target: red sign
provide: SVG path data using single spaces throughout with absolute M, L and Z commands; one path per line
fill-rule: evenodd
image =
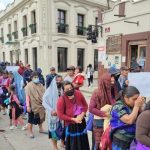
M 111 32 L 110 31 L 110 27 L 106 27 L 108 28 L 105 28 L 105 33 Z

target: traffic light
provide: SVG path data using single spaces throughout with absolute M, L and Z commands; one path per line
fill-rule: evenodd
M 97 43 L 97 31 L 95 30 L 93 30 L 92 35 L 92 43 Z
M 89 25 L 87 29 L 87 40 L 92 40 L 92 25 Z

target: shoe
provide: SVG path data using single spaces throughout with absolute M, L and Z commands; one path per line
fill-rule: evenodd
M 28 128 L 25 126 L 24 126 L 20 129 L 23 131 L 24 131 Z
M 34 139 L 34 135 L 32 133 L 29 137 L 32 139 Z
M 4 115 L 6 115 L 6 112 L 1 113 Z
M 8 129 L 12 130 L 17 129 L 17 126 L 13 126 L 15 125 L 9 127 L 11 128 Z

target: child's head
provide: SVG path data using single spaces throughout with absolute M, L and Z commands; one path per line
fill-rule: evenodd
M 11 93 L 15 93 L 15 89 L 16 90 L 14 85 L 10 85 L 9 88 L 9 92 Z

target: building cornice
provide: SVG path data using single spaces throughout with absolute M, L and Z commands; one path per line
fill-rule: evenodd
M 7 8 L 4 11 L 1 11 L 1 13 L 5 13 L 2 17 L 0 17 L 0 22 L 1 22 L 10 16 L 9 16 L 14 15 L 15 12 L 17 12 L 17 10 L 19 10 L 20 8 L 25 7 L 25 4 L 29 3 L 31 0 L 23 0 L 23 1 L 20 1 L 20 3 L 17 4 L 17 5 L 12 8 L 11 10 L 8 11 L 7 13 Z M 13 5 L 15 2 L 10 5 Z M 34 3 L 34 1 L 32 3 Z M 8 6 L 9 7 L 9 6 Z M 6 13 L 5 12 L 6 12 Z

